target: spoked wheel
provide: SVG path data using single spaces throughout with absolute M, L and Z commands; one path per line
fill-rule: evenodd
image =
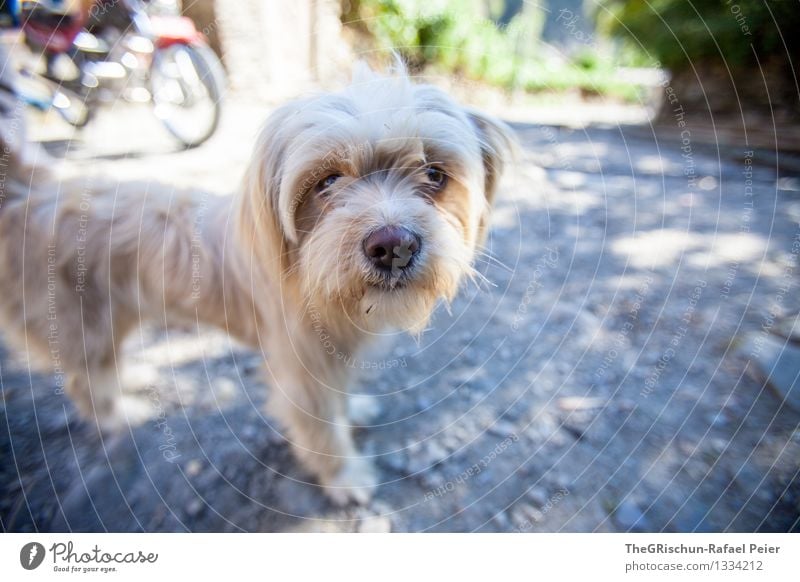
M 91 116 L 91 109 L 87 97 L 69 89 L 56 82 L 23 70 L 20 74 L 18 80 L 20 99 L 42 111 L 53 109 L 69 124 L 78 128 L 84 127 L 89 121 Z
M 209 138 L 217 128 L 220 118 L 224 88 L 224 75 L 221 64 L 215 54 L 207 46 L 175 44 L 171 46 L 157 50 L 154 55 L 151 71 L 151 91 L 156 114 L 168 131 L 187 148 L 198 146 Z
M 61 87 L 56 86 L 53 93 L 52 106 L 66 122 L 77 128 L 83 127 L 90 121 L 90 108 L 87 104 L 85 99 L 76 93 Z

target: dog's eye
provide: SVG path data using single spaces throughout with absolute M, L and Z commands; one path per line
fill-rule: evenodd
M 446 185 L 447 181 L 447 175 L 440 169 L 436 167 L 430 167 L 425 170 L 425 174 L 430 186 L 436 191 L 440 190 Z
M 321 193 L 325 193 L 329 188 L 333 186 L 338 179 L 342 177 L 341 174 L 331 174 L 319 182 L 316 187 L 317 191 Z

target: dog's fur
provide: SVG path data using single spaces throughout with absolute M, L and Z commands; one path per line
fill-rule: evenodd
M 212 324 L 267 354 L 270 412 L 285 425 L 296 455 L 336 502 L 366 501 L 375 483 L 369 463 L 358 455 L 351 436 L 346 397 L 353 381 L 348 359 L 386 328 L 402 328 L 421 332 L 439 299 L 451 300 L 463 278 L 475 276 L 470 263 L 485 233 L 489 210 L 510 141 L 510 132 L 502 123 L 458 105 L 435 86 L 413 84 L 403 72 L 384 77 L 365 70 L 346 91 L 298 100 L 275 110 L 260 133 L 240 194 L 230 199 L 157 197 L 133 184 L 104 195 L 83 193 L 35 194 L 7 200 L 0 212 L 0 301 L 7 331 L 16 332 L 27 352 L 53 364 L 55 354 L 68 377 L 66 389 L 83 416 L 106 428 L 127 420 L 119 404 L 118 349 L 128 333 L 145 321 L 169 325 L 172 321 Z M 368 234 L 387 225 L 402 226 L 417 234 L 422 242 L 413 268 L 389 275 L 376 272 L 361 247 Z M 442 191 L 430 193 L 425 170 L 433 165 L 445 172 L 449 179 Z M 330 174 L 342 175 L 323 195 L 317 186 Z

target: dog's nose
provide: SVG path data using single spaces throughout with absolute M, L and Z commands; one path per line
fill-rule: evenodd
M 398 226 L 386 226 L 372 232 L 372 233 L 364 239 L 363 246 L 365 254 L 375 267 L 384 270 L 395 269 L 404 269 L 409 265 L 413 257 L 418 253 L 420 245 L 419 237 L 409 230 Z

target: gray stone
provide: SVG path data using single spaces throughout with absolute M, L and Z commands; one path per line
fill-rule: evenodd
M 542 488 L 538 487 L 534 487 L 527 492 L 526 497 L 538 507 L 540 508 L 546 504 L 548 500 L 548 496 L 547 491 Z
M 800 348 L 782 338 L 760 333 L 755 333 L 747 335 L 741 349 L 744 354 L 754 359 L 759 370 L 775 391 L 780 400 L 793 408 L 800 410 Z
M 239 384 L 230 378 L 220 377 L 214 383 L 214 390 L 218 399 L 228 400 L 234 397 L 239 390 Z
M 241 433 L 242 437 L 251 440 L 255 438 L 258 434 L 255 426 L 251 424 L 246 424 L 242 429 Z M 268 434 L 274 431 L 268 430 L 267 433 Z
M 521 532 L 531 531 L 542 517 L 541 512 L 537 509 L 526 503 L 522 503 L 515 506 L 511 513 L 511 521 L 517 530 Z
M 249 376 L 259 374 L 263 371 L 263 360 L 259 357 L 252 357 L 246 359 L 240 366 L 244 374 Z
M 408 469 L 408 459 L 406 453 L 401 450 L 385 456 L 379 457 L 379 462 L 381 462 L 391 469 L 400 473 L 406 474 Z
M 423 473 L 429 469 L 430 469 L 430 464 L 424 454 L 410 454 L 407 469 L 408 474 L 412 474 Z
M 192 477 L 197 476 L 200 472 L 202 468 L 202 463 L 197 459 L 190 459 L 186 464 L 184 470 L 188 477 Z
M 426 396 L 419 396 L 416 400 L 416 407 L 418 411 L 423 412 L 428 410 L 432 408 L 434 404 L 433 400 Z
M 430 465 L 435 465 L 440 463 L 446 459 L 449 455 L 448 449 L 435 441 L 431 441 L 426 448 L 425 453 L 426 462 Z
M 717 455 L 722 453 L 730 447 L 729 441 L 719 438 L 710 438 L 708 442 L 711 450 Z
M 601 408 L 607 403 L 603 398 L 581 397 L 563 397 L 558 399 L 557 406 L 562 410 L 568 412 L 591 410 Z
M 506 420 L 500 419 L 487 428 L 487 432 L 496 436 L 505 438 L 516 434 L 516 426 L 511 422 Z
M 512 527 L 511 521 L 505 511 L 500 511 L 492 516 L 492 521 L 499 531 L 504 532 L 510 531 Z
M 793 341 L 794 342 L 800 342 L 800 311 L 792 316 L 780 318 L 776 321 L 772 330 L 773 332 Z
M 203 501 L 199 498 L 195 498 L 190 501 L 186 507 L 186 511 L 189 516 L 196 517 L 203 509 L 205 505 Z
M 362 519 L 358 527 L 359 533 L 391 533 L 391 522 L 390 517 L 374 515 Z
M 643 531 L 647 530 L 648 526 L 646 518 L 639 507 L 633 502 L 626 499 L 617 506 L 613 514 L 613 521 L 621 530 Z
M 448 384 L 453 387 L 459 387 L 463 386 L 468 387 L 471 382 L 473 382 L 477 375 L 476 371 L 472 369 L 463 369 L 456 372 L 449 377 Z
M 438 471 L 428 468 L 421 473 L 421 479 L 424 486 L 430 490 L 437 490 L 447 485 L 448 479 Z

